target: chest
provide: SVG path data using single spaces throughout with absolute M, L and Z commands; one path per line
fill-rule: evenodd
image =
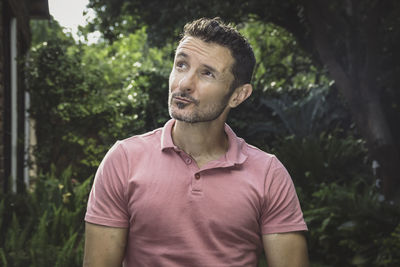
M 190 161 L 185 161 L 186 167 L 170 165 L 167 169 L 160 170 L 155 166 L 144 173 L 138 173 L 132 176 L 129 182 L 129 189 L 130 193 L 129 208 L 131 231 L 140 236 L 156 236 L 160 238 L 180 238 L 186 235 L 201 235 L 206 233 L 229 239 L 247 236 L 250 232 L 254 235 L 259 235 L 260 229 L 259 224 L 260 212 L 262 204 L 262 193 L 257 182 L 243 170 L 232 168 L 218 168 L 202 171 L 188 163 Z

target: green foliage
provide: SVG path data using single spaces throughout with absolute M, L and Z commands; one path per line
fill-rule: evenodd
M 328 85 L 330 81 L 325 74 L 324 70 L 319 69 L 313 64 L 312 59 L 299 45 L 298 42 L 292 34 L 283 28 L 270 23 L 263 23 L 255 19 L 251 19 L 245 23 L 238 25 L 241 33 L 247 37 L 253 48 L 257 60 L 257 64 L 253 78 L 253 86 L 264 94 L 267 90 L 276 92 L 285 91 L 289 91 L 299 89 L 313 89 L 316 85 L 321 86 Z
M 183 25 L 189 20 L 205 16 L 210 17 L 229 17 L 231 21 L 238 21 L 248 8 L 248 3 L 241 1 L 229 1 L 210 0 L 206 2 L 189 0 L 185 1 L 169 0 L 171 1 L 156 0 L 152 1 L 136 0 L 117 1 L 111 0 L 90 0 L 87 7 L 93 8 L 97 15 L 89 25 L 89 31 L 99 30 L 103 35 L 106 40 L 112 42 L 129 33 L 146 26 L 149 37 L 152 44 L 160 47 L 169 42 L 177 38 Z M 178 17 L 170 14 L 179 14 Z
M 258 121 L 248 126 L 248 135 L 252 136 L 259 135 L 272 135 L 275 140 L 286 135 L 292 135 L 298 138 L 314 137 L 323 132 L 333 132 L 337 127 L 349 129 L 347 119 L 348 115 L 344 107 L 338 104 L 338 100 L 334 90 L 324 87 L 315 87 L 310 90 L 299 89 L 287 91 L 281 91 L 278 96 L 265 96 L 258 99 L 259 103 L 257 110 L 263 110 L 271 114 L 269 120 Z
M 57 179 L 55 175 L 55 169 L 53 165 L 51 173 L 40 175 L 36 181 L 35 188 L 23 195 L 0 195 L 0 218 L 2 218 L 0 226 L 2 233 L 0 240 L 0 265 L 5 267 L 30 266 L 56 266 L 60 267 L 81 266 L 83 255 L 83 234 L 84 228 L 83 219 L 86 209 L 87 198 L 90 188 L 90 178 L 80 183 L 73 177 L 71 168 L 65 169 Z
M 308 241 L 310 257 L 313 266 L 397 266 L 400 254 L 400 250 L 393 249 L 400 241 L 398 233 L 398 225 L 400 221 L 400 206 L 383 200 L 383 196 L 378 193 L 368 162 L 364 141 L 337 130 L 332 133 L 322 132 L 319 136 L 297 137 L 292 135 L 276 140 L 273 151 L 287 168 L 293 179 L 298 193 L 306 221 L 310 231 Z
M 398 266 L 400 251 L 392 248 L 399 245 L 398 227 L 400 218 L 399 207 L 384 201 L 379 201 L 380 197 L 375 187 L 360 179 L 349 181 L 344 186 L 334 182 L 329 184 L 325 183 L 320 184 L 318 189 L 310 197 L 302 195 L 304 215 L 310 230 L 309 240 L 310 256 L 314 263 L 319 263 L 323 266 Z
M 57 21 L 52 18 L 48 20 L 30 20 L 30 27 L 32 34 L 31 46 L 35 47 L 36 46 L 41 44 L 41 43 L 56 39 L 63 40 L 72 44 L 74 43 L 72 36 L 64 33 L 62 28 Z
M 391 232 L 389 236 L 385 236 L 384 238 L 374 240 L 374 245 L 380 248 L 378 256 L 375 260 L 375 264 L 378 266 L 400 266 L 400 257 L 399 253 L 400 249 L 400 223 L 398 223 L 397 227 Z
M 350 135 L 340 137 L 340 133 L 330 134 L 324 132 L 317 136 L 313 136 L 301 138 L 293 136 L 288 136 L 276 142 L 272 150 L 284 164 L 291 174 L 293 179 L 297 185 L 311 193 L 318 189 L 321 183 L 327 183 L 336 182 L 342 184 L 356 179 L 360 177 L 370 176 L 371 171 L 367 164 L 366 150 L 363 141 Z
M 169 59 L 172 49 L 168 46 L 163 49 L 150 48 L 147 44 L 144 28 L 116 42 L 111 46 L 101 44 L 89 46 L 81 44 L 76 45 L 57 37 L 40 44 L 33 49 L 28 70 L 31 96 L 31 106 L 30 113 L 36 122 L 36 131 L 38 143 L 36 149 L 36 163 L 40 170 L 48 172 L 51 163 L 57 165 L 59 170 L 71 165 L 75 174 L 79 174 L 78 180 L 93 174 L 107 150 L 117 140 L 161 126 L 167 119 L 168 71 L 171 63 Z
M 307 136 L 312 133 L 331 130 L 339 126 L 348 115 L 341 105 L 332 81 L 327 78 L 324 70 L 319 69 L 313 65 L 310 55 L 306 54 L 292 35 L 284 29 L 270 23 L 266 24 L 252 19 L 245 23 L 238 25 L 242 34 L 247 37 L 253 48 L 257 61 L 252 84 L 254 88 L 252 97 L 240 106 L 238 110 L 232 110 L 229 121 L 239 134 L 256 145 L 264 148 L 278 138 L 290 134 Z
M 69 150 L 72 154 L 76 154 L 77 146 L 69 143 L 62 142 L 64 133 L 73 132 L 75 127 L 82 123 L 81 113 L 88 113 L 87 109 L 91 100 L 85 97 L 93 92 L 90 87 L 84 84 L 84 77 L 81 70 L 79 58 L 75 56 L 78 52 L 68 50 L 70 43 L 57 39 L 42 43 L 32 51 L 31 63 L 29 69 L 29 79 L 32 107 L 30 111 L 31 116 L 37 121 L 36 133 L 38 141 L 38 145 L 36 153 L 37 165 L 45 171 L 49 171 L 49 159 L 52 159 L 55 164 L 66 167 L 68 163 L 64 152 Z M 67 105 L 74 105 L 74 112 L 67 118 L 63 118 L 63 111 L 64 107 L 63 103 L 70 103 Z M 69 123 L 72 118 L 77 121 L 76 126 Z

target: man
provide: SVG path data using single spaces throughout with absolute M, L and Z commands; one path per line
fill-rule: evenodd
M 169 78 L 169 113 L 172 118 L 163 128 L 117 142 L 108 153 L 99 167 L 89 199 L 86 217 L 86 234 L 84 266 L 109 267 L 119 266 L 138 267 L 147 266 L 218 267 L 255 267 L 264 248 L 269 267 L 308 266 L 306 241 L 301 231 L 307 230 L 293 184 L 286 170 L 275 157 L 247 144 L 235 135 L 225 122 L 230 109 L 236 107 L 249 97 L 252 91 L 250 82 L 255 62 L 254 55 L 249 44 L 234 28 L 224 24 L 218 19 L 201 19 L 186 25 L 175 56 L 174 65 Z

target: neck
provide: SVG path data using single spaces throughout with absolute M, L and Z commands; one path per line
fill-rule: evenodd
M 211 122 L 193 123 L 187 123 L 180 121 L 175 122 L 172 132 L 172 136 L 174 144 L 191 156 L 197 163 L 199 167 L 200 167 L 210 161 L 217 159 L 227 152 L 229 144 L 224 129 L 224 121 L 216 120 Z

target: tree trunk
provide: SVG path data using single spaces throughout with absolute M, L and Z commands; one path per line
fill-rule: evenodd
M 348 44 L 348 50 L 344 51 L 346 66 L 343 65 L 334 53 L 335 49 L 332 41 L 328 35 L 327 25 L 331 26 L 336 22 L 329 21 L 329 16 L 321 16 L 321 7 L 318 8 L 318 1 L 306 0 L 306 7 L 307 17 L 310 24 L 312 38 L 316 49 L 321 61 L 327 68 L 340 91 L 348 103 L 351 113 L 360 133 L 365 138 L 372 159 L 377 160 L 380 166 L 380 175 L 383 185 L 383 192 L 386 199 L 392 199 L 395 197 L 399 187 L 400 163 L 400 157 L 380 101 L 379 93 L 379 89 L 376 82 L 377 73 L 376 69 L 377 65 L 377 58 L 379 54 L 376 31 L 377 23 L 379 12 L 373 10 L 375 16 L 368 17 L 365 24 L 367 37 L 363 43 L 358 36 L 349 36 L 349 40 L 342 40 Z M 346 34 L 338 35 L 336 36 L 346 36 Z M 361 49 L 365 53 L 360 53 Z M 345 31 L 350 29 L 342 29 Z

